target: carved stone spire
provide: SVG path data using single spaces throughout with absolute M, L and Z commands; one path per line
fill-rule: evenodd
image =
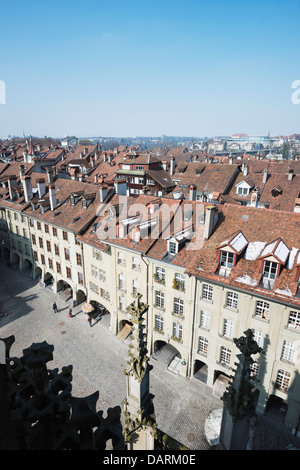
M 149 358 L 146 343 L 146 336 L 144 323 L 144 315 L 148 310 L 148 305 L 144 304 L 140 301 L 141 295 L 139 293 L 134 301 L 126 309 L 128 314 L 130 314 L 133 325 L 132 332 L 132 340 L 129 346 L 127 366 L 124 372 L 127 378 L 126 382 L 127 388 L 127 397 L 122 403 L 122 411 L 125 423 L 124 430 L 124 438 L 130 450 L 137 449 L 150 450 L 154 448 L 154 440 L 156 432 L 156 422 L 152 400 L 153 396 L 150 393 L 150 387 L 149 374 L 151 367 L 148 362 Z
M 244 331 L 245 337 L 234 338 L 234 342 L 241 353 L 237 355 L 239 362 L 235 364 L 237 368 L 232 381 L 222 397 L 224 404 L 223 414 L 221 426 L 220 443 L 220 447 L 229 450 L 242 450 L 247 448 L 249 443 L 250 421 L 255 415 L 255 410 L 254 395 L 251 389 L 250 376 L 250 365 L 254 362 L 251 356 L 262 351 L 253 338 L 254 336 L 252 329 Z

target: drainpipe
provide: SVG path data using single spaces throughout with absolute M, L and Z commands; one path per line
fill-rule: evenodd
M 196 325 L 195 322 L 197 309 L 196 306 L 199 303 L 196 301 L 197 297 L 197 286 L 198 284 L 197 277 L 194 277 L 195 281 L 194 292 L 194 305 L 192 323 L 192 337 L 190 353 L 189 364 L 188 377 L 192 377 L 192 368 L 194 356 L 194 352 L 195 334 Z
M 141 254 L 141 258 L 144 263 L 145 263 L 146 267 L 146 287 L 147 285 L 146 292 L 146 304 L 149 305 L 148 298 L 149 300 L 148 288 L 149 290 L 149 262 L 146 261 L 143 254 Z M 148 341 L 149 323 L 149 309 L 147 309 L 146 327 L 147 331 L 147 343 Z M 150 345 L 152 341 L 152 338 L 151 337 L 151 342 L 149 341 Z M 148 351 L 149 353 L 150 355 L 150 351 Z

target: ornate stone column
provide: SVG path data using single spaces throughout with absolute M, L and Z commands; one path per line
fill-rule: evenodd
M 129 358 L 127 367 L 124 372 L 126 376 L 127 397 L 122 403 L 122 412 L 125 424 L 123 433 L 128 450 L 153 450 L 156 432 L 156 422 L 152 400 L 153 396 L 150 393 L 150 385 L 149 374 L 151 366 L 148 364 L 149 358 L 145 340 L 146 336 L 144 332 L 145 327 L 144 323 L 144 315 L 148 309 L 148 305 L 143 304 L 140 300 L 141 295 L 137 295 L 136 300 L 127 308 L 127 312 L 131 315 L 131 321 L 133 324 L 132 341 L 129 346 Z

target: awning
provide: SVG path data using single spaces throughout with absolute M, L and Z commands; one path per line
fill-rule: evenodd
M 90 312 L 94 311 L 94 306 L 89 303 L 85 303 L 84 305 L 83 303 L 82 310 L 82 311 L 86 313 L 90 313 Z

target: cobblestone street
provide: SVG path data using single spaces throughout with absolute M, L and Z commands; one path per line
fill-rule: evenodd
M 0 336 L 3 338 L 14 334 L 16 340 L 11 351 L 11 356 L 21 356 L 23 350 L 32 344 L 45 341 L 54 346 L 54 357 L 48 368 L 57 368 L 61 370 L 63 366 L 73 365 L 72 395 L 77 397 L 86 396 L 98 390 L 99 394 L 98 409 L 103 411 L 104 418 L 108 408 L 119 406 L 126 395 L 124 368 L 127 360 L 128 345 L 111 334 L 104 319 L 90 327 L 85 314 L 81 312 L 80 306 L 73 308 L 73 318 L 68 318 L 68 304 L 62 301 L 59 295 L 53 293 L 51 289 L 41 287 L 29 278 L 18 272 L 0 265 L 0 315 L 6 314 L 0 318 Z M 150 362 L 153 366 L 150 376 L 151 391 L 154 396 L 154 405 L 158 427 L 192 450 L 208 450 L 209 446 L 204 433 L 205 421 L 212 410 L 222 408 L 222 401 L 213 395 L 208 387 L 196 379 L 189 379 L 170 373 L 163 363 L 151 359 Z M 300 448 L 299 439 L 293 437 L 288 429 L 284 429 L 272 420 L 259 416 L 255 426 L 253 440 L 253 449 L 285 449 L 290 445 Z M 53 313 L 52 308 L 53 300 L 57 303 L 58 313 Z

